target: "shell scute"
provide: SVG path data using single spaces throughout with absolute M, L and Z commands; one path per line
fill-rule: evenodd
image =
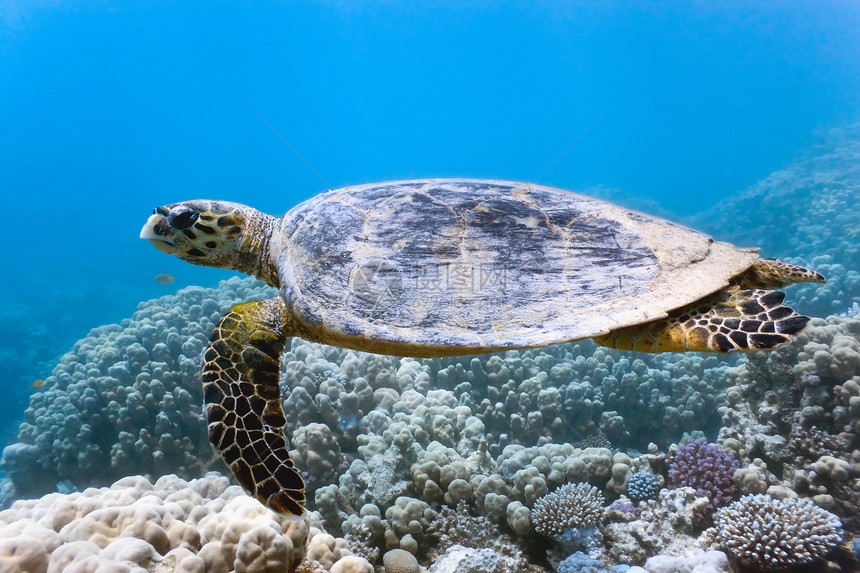
M 536 185 L 480 180 L 422 180 L 357 186 L 324 193 L 292 209 L 283 219 L 278 263 L 283 295 L 299 326 L 317 341 L 391 354 L 436 355 L 543 345 L 602 334 L 616 328 L 663 318 L 667 313 L 720 289 L 759 258 L 753 250 L 739 249 L 682 226 L 586 196 Z

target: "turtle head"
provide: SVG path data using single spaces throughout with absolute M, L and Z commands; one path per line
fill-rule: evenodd
M 204 266 L 235 269 L 253 275 L 277 287 L 277 275 L 269 261 L 269 241 L 277 224 L 277 219 L 241 204 L 223 201 L 192 200 L 156 207 L 140 232 L 140 237 L 148 240 L 158 249 L 188 262 Z

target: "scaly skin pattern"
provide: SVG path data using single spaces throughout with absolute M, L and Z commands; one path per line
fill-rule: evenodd
M 750 268 L 735 279 L 733 285 L 689 305 L 670 312 L 666 318 L 612 331 L 605 335 L 594 337 L 595 342 L 606 347 L 650 353 L 691 351 L 714 352 L 746 351 L 756 349 L 770 349 L 787 342 L 804 328 L 810 319 L 783 305 L 784 293 L 767 290 L 798 282 L 825 282 L 824 277 L 818 273 L 798 266 L 771 259 L 759 259 Z
M 283 298 L 276 298 L 239 304 L 224 315 L 214 330 L 205 354 L 202 374 L 209 439 L 243 488 L 272 510 L 282 514 L 303 515 L 305 498 L 303 481 L 290 459 L 283 433 L 286 422 L 280 399 L 279 385 L 280 359 L 287 337 L 288 319 Z
M 812 270 L 796 265 L 773 259 L 758 259 L 748 270 L 738 276 L 733 282 L 741 288 L 752 289 L 774 289 L 781 288 L 795 283 L 810 282 L 822 283 L 826 282 L 825 278 L 820 274 Z

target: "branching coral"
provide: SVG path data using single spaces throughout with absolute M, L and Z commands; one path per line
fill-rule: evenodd
M 841 522 L 836 516 L 816 506 L 811 500 L 802 498 L 776 499 L 767 494 L 745 495 L 739 500 L 715 513 L 715 524 L 722 544 L 730 554 L 744 564 L 761 566 L 768 570 L 818 561 L 822 559 L 840 543 L 843 535 Z
M 711 508 L 715 509 L 725 504 L 736 496 L 737 489 L 733 479 L 734 472 L 738 469 L 739 463 L 736 457 L 715 444 L 710 444 L 702 440 L 690 440 L 677 447 L 674 453 L 674 458 L 669 466 L 669 476 L 675 484 L 694 488 L 699 495 L 708 497 L 711 503 Z
M 598 524 L 602 519 L 603 514 L 604 495 L 596 488 L 586 483 L 568 484 L 563 485 L 555 491 L 543 496 L 536 501 L 531 513 L 531 519 L 535 529 L 539 534 L 558 539 L 570 528 L 580 528 Z

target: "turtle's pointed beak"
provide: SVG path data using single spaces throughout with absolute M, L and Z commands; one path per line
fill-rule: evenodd
M 173 233 L 167 217 L 157 212 L 151 215 L 141 230 L 140 234 L 140 238 L 149 240 L 157 249 L 168 254 L 175 254 L 178 250 L 174 243 Z

